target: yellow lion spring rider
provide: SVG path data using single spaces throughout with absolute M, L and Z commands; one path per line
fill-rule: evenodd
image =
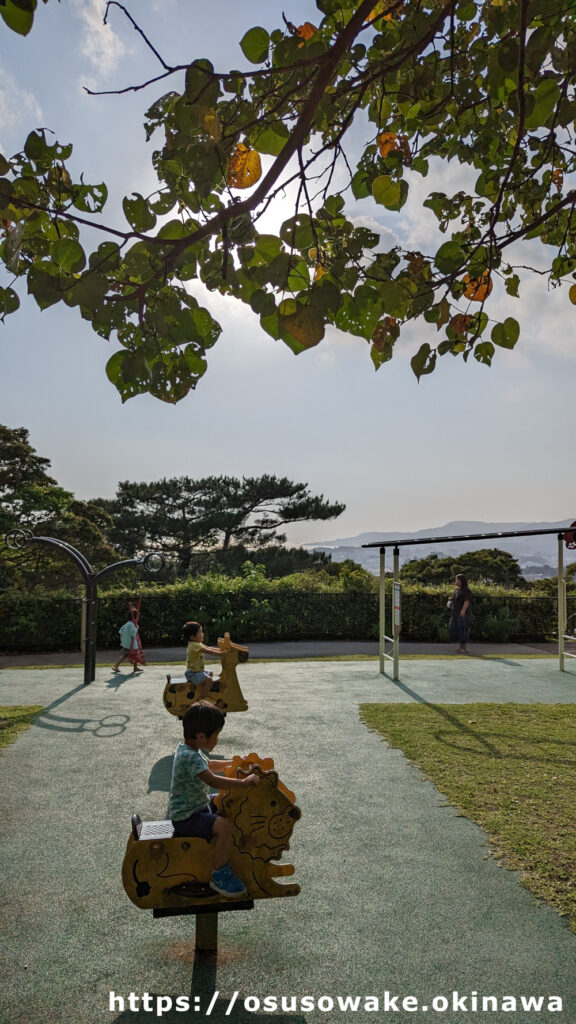
M 271 758 L 261 759 L 256 753 L 245 757 L 235 757 L 223 774 L 231 778 L 252 772 L 260 776 L 260 784 L 243 789 L 225 790 L 214 797 L 218 812 L 233 822 L 235 827 L 230 855 L 230 864 L 234 873 L 245 885 L 246 891 L 239 899 L 220 895 L 209 887 L 213 857 L 211 849 L 215 841 L 182 836 L 174 838 L 172 821 L 142 822 L 136 814 L 132 820 L 132 833 L 128 841 L 122 871 L 124 889 L 132 902 L 139 908 L 153 910 L 154 917 L 196 914 L 196 946 L 198 950 L 215 950 L 217 945 L 217 916 L 220 911 L 252 909 L 254 899 L 294 896 L 301 892 L 298 884 L 280 884 L 274 879 L 293 875 L 294 867 L 290 864 L 274 864 L 288 848 L 295 822 L 302 816 L 294 802 L 295 796 L 280 781 Z
M 222 665 L 220 677 L 214 680 L 210 693 L 202 698 L 198 687 L 184 679 L 174 679 L 168 674 L 163 696 L 164 705 L 171 714 L 181 719 L 188 707 L 202 699 L 208 700 L 225 712 L 245 711 L 249 707 L 241 691 L 236 671 L 237 665 L 246 662 L 250 654 L 247 648 L 231 642 L 229 632 L 217 640 Z

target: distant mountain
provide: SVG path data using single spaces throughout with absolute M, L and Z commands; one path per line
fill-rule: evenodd
M 336 563 L 351 558 L 373 573 L 379 573 L 379 548 L 363 549 L 363 544 L 448 537 L 479 534 L 546 529 L 563 530 L 570 526 L 572 519 L 555 522 L 513 522 L 453 521 L 439 527 L 429 528 L 414 532 L 362 533 L 356 536 L 302 545 L 307 549 L 328 552 Z M 440 557 L 455 556 L 467 551 L 489 548 L 497 548 L 507 551 L 516 558 L 528 577 L 555 575 L 557 558 L 557 537 L 553 534 L 539 536 L 491 538 L 472 541 L 441 541 L 404 546 L 399 548 L 401 564 L 413 558 L 422 558 L 434 552 Z M 392 551 L 387 550 L 387 562 L 391 567 Z

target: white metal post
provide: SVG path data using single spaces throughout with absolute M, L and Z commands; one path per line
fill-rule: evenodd
M 563 557 L 563 544 L 564 538 L 562 534 L 558 534 L 558 644 L 559 670 L 564 672 L 564 635 L 566 632 L 566 585 L 564 578 Z
M 400 628 L 395 621 L 395 608 L 393 614 L 393 627 L 392 631 L 393 639 L 393 678 L 395 682 L 399 679 L 399 642 Z M 399 548 L 395 545 L 393 555 L 393 591 L 395 595 L 397 591 L 397 585 L 399 578 Z
M 379 590 L 379 652 L 380 674 L 385 674 L 385 635 L 386 631 L 385 624 L 385 548 L 380 548 L 380 567 Z

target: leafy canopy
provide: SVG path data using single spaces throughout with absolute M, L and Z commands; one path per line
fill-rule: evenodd
M 420 559 L 413 559 L 405 563 L 400 570 L 400 576 L 403 580 L 451 588 L 456 574 L 463 573 L 470 580 L 509 587 L 521 587 L 526 585 L 519 563 L 511 554 L 501 549 L 493 548 L 466 552 L 456 557 L 452 556 L 440 557 L 434 553 Z
M 259 477 L 208 477 L 196 480 L 186 476 L 161 480 L 149 483 L 124 481 L 119 484 L 115 499 L 98 499 L 96 503 L 111 516 L 110 540 L 125 556 L 135 556 L 150 547 L 159 547 L 175 561 L 179 571 L 187 572 L 195 561 L 194 554 L 198 549 L 217 549 L 225 553 L 234 545 L 260 546 L 284 542 L 285 536 L 278 532 L 284 524 L 303 521 L 328 520 L 338 517 L 346 506 L 309 493 L 308 485 L 266 474 Z
M 206 372 L 208 351 L 219 338 L 220 325 L 189 291 L 191 281 L 246 303 L 259 318 L 263 330 L 298 354 L 320 343 L 330 325 L 364 339 L 376 369 L 390 359 L 405 326 L 424 320 L 429 334 L 411 360 L 417 378 L 434 370 L 438 356 L 450 354 L 490 365 L 496 348 L 514 348 L 520 326 L 512 314 L 496 321 L 490 296 L 507 291 L 511 307 L 531 269 L 513 265 L 514 242 L 537 239 L 544 246 L 536 271 L 547 274 L 552 287 L 568 280 L 570 300 L 576 304 L 575 163 L 576 8 L 570 0 L 319 0 L 309 22 L 297 27 L 288 21 L 271 33 L 257 25 L 242 37 L 243 69 L 216 70 L 208 59 L 195 59 L 186 67 L 171 67 L 136 27 L 163 70 L 153 79 L 129 89 L 171 78 L 172 88 L 149 105 L 144 122 L 159 186 L 150 196 L 130 192 L 123 201 L 124 231 L 106 224 L 102 216 L 108 193 L 107 184 L 73 180 L 67 166 L 73 146 L 55 141 L 46 129 L 30 131 L 20 154 L 0 157 L 0 256 L 9 277 L 0 292 L 0 319 L 16 311 L 21 280 L 42 310 L 59 302 L 78 309 L 99 336 L 118 341 L 106 372 L 124 400 L 146 391 L 166 402 L 180 401 Z M 400 218 L 414 182 L 453 159 L 466 169 L 458 192 L 432 191 L 425 201 L 444 237 L 435 252 L 410 251 L 397 244 L 386 251 L 377 233 L 350 220 L 346 204 L 359 203 L 369 217 Z M 0 14 L 9 29 L 25 34 L 32 26 L 36 0 L 3 0 Z M 294 195 L 294 211 L 276 230 L 259 231 L 259 217 L 285 195 Z M 104 239 L 93 252 L 87 250 L 83 226 L 97 224 Z M 357 154 L 359 132 L 367 140 Z
M 36 545 L 14 549 L 7 543 L 6 534 L 13 530 L 25 530 L 40 536 L 51 536 L 76 547 L 93 563 L 107 564 L 117 560 L 117 555 L 106 539 L 105 534 L 110 526 L 110 516 L 98 505 L 81 501 L 58 484 L 47 472 L 51 461 L 38 455 L 29 442 L 29 432 L 24 428 L 11 428 L 0 424 L 0 590 L 10 588 L 27 591 L 34 587 L 68 586 L 74 588 L 82 582 L 76 565 L 51 548 Z

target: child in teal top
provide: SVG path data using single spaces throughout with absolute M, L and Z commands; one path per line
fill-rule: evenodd
M 232 761 L 209 760 L 208 755 L 216 745 L 226 718 L 218 708 L 206 701 L 201 701 L 192 705 L 183 716 L 184 739 L 179 743 L 174 759 L 170 791 L 168 815 L 172 820 L 175 836 L 190 836 L 202 838 L 209 842 L 215 836 L 213 869 L 209 885 L 215 891 L 227 896 L 240 896 L 246 891 L 244 884 L 233 873 L 228 861 L 234 826 L 229 820 L 216 814 L 210 802 L 210 789 L 225 790 L 245 787 L 259 783 L 259 775 L 251 774 L 242 780 L 225 777 L 215 773 L 231 765 Z

